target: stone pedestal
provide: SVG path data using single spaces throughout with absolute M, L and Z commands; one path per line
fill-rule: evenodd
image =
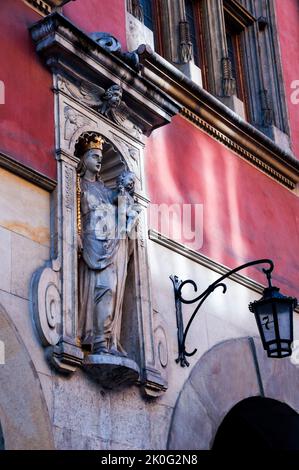
M 90 375 L 105 388 L 115 389 L 117 387 L 125 386 L 135 384 L 139 379 L 140 371 L 138 365 L 132 360 L 125 357 L 117 356 L 109 354 L 91 354 L 87 355 L 83 363 L 83 367 L 86 371 Z

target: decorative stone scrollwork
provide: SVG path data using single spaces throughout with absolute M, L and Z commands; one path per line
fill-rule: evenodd
M 157 347 L 158 356 L 160 363 L 163 368 L 166 368 L 168 364 L 168 355 L 167 338 L 165 330 L 162 325 L 159 325 L 155 330 L 155 336 Z
M 91 38 L 98 44 L 106 50 L 110 52 L 119 52 L 121 49 L 121 44 L 115 37 L 110 34 L 106 32 L 95 32 L 91 34 Z
M 41 269 L 36 272 L 33 278 L 33 286 L 32 291 L 34 295 L 32 306 L 33 306 L 33 317 L 39 335 L 44 346 L 54 346 L 59 342 L 61 335 L 61 297 L 59 273 L 48 267 L 49 268 Z
M 132 67 L 139 71 L 141 68 L 138 54 L 135 52 L 123 52 L 121 49 L 121 43 L 113 36 L 109 33 L 103 32 L 95 32 L 90 35 L 93 40 L 104 49 L 109 52 L 113 53 L 117 55 L 126 62 Z

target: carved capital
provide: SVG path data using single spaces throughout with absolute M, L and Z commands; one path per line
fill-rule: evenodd
M 142 389 L 144 394 L 149 397 L 157 397 L 164 393 L 167 389 L 167 383 L 158 370 L 153 368 L 148 367 L 144 369 L 142 383 Z
M 51 361 L 55 368 L 61 372 L 68 373 L 72 373 L 76 371 L 76 369 L 82 365 L 84 357 L 84 355 L 80 347 L 76 344 L 72 338 L 64 337 L 60 340 L 58 345 L 51 349 L 51 353 L 50 357 Z

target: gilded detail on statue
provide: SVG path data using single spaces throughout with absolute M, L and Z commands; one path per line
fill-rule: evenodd
M 82 345 L 94 355 L 107 354 L 126 357 L 126 352 L 120 342 L 123 300 L 126 283 L 128 262 L 133 251 L 133 245 L 130 236 L 135 226 L 140 211 L 140 207 L 134 202 L 134 186 L 135 176 L 132 172 L 126 171 L 119 176 L 117 182 L 117 186 L 114 190 L 107 187 L 100 178 L 103 155 L 103 149 L 104 139 L 95 133 L 85 133 L 77 144 L 77 155 L 81 155 L 78 170 L 80 178 L 80 222 L 81 226 L 80 243 L 81 254 L 79 264 L 79 335 Z

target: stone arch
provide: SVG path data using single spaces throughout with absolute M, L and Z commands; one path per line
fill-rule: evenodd
M 75 148 L 78 142 L 83 135 L 88 132 L 93 132 L 105 138 L 105 142 L 103 148 L 103 156 L 101 172 L 100 171 L 101 178 L 108 187 L 113 188 L 115 187 L 116 178 L 120 175 L 122 171 L 127 170 L 133 171 L 137 169 L 131 165 L 131 158 L 129 158 L 129 150 L 127 146 L 122 142 L 118 143 L 111 140 L 106 134 L 95 129 L 86 128 L 84 132 L 80 132 L 76 137 L 72 145 L 72 150 L 75 154 Z M 136 174 L 137 180 L 140 180 L 140 175 Z
M 295 410 L 299 411 L 299 401 L 296 391 L 299 385 L 299 376 L 297 367 L 288 358 L 282 359 L 268 359 L 259 338 L 250 338 L 246 337 L 225 341 L 216 345 L 204 354 L 194 366 L 177 400 L 173 414 L 168 439 L 168 449 L 188 449 L 192 450 L 211 449 L 217 431 L 225 416 L 236 404 L 249 397 L 262 396 L 275 399 L 288 404 Z
M 9 318 L 5 310 L 0 303 L 0 340 L 4 343 L 5 349 L 5 363 L 0 365 L 0 421 L 2 430 L 3 446 L 5 442 L 5 449 L 14 450 L 26 449 L 24 450 L 54 449 L 54 443 L 51 424 L 47 406 L 37 372 L 32 362 L 29 354 L 19 334 Z

